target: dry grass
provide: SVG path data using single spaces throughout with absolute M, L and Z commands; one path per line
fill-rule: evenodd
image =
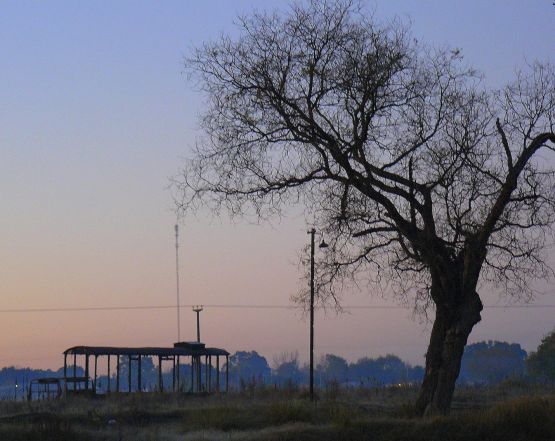
M 555 440 L 555 394 L 540 390 L 521 390 L 512 384 L 496 389 L 463 389 L 458 391 L 452 416 L 426 419 L 413 418 L 412 403 L 416 395 L 413 388 L 394 388 L 370 390 L 335 391 L 331 394 L 322 393 L 319 401 L 315 403 L 307 401 L 304 394 L 278 391 L 203 397 L 194 396 L 149 394 L 119 395 L 96 399 L 75 398 L 62 401 L 26 403 L 0 402 L 0 440 L 67 440 L 78 441 L 87 440 L 128 441 L 264 440 L 297 441 L 309 440 L 380 441 L 466 441 L 470 440 L 503 441 Z M 523 397 L 524 392 L 533 393 Z

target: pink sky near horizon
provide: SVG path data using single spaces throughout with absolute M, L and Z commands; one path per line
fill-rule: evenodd
M 5 62 L 0 89 L 0 186 L 4 200 L 0 220 L 0 310 L 10 309 L 153 305 L 175 304 L 174 211 L 169 186 L 198 134 L 196 117 L 202 110 L 202 100 L 182 74 L 182 57 L 190 47 L 232 30 L 237 12 L 281 6 L 282 2 L 244 0 L 233 3 L 223 1 L 187 2 L 72 2 L 6 1 L 0 18 L 0 52 Z M 293 209 L 287 217 L 270 225 L 252 225 L 239 220 L 211 219 L 205 212 L 186 219 L 181 226 L 181 304 L 255 304 L 287 305 L 300 284 L 299 254 L 308 241 L 305 219 Z M 424 2 L 397 0 L 369 5 L 384 20 L 396 14 L 412 21 L 414 34 L 427 43 L 461 48 L 468 62 L 486 73 L 488 84 L 501 85 L 526 58 L 554 61 L 555 35 L 552 31 L 555 11 L 549 0 L 523 4 L 517 1 Z M 176 340 L 175 310 L 0 313 L 0 366 L 60 367 L 64 348 L 76 345 L 167 346 Z M 343 315 L 316 313 L 316 356 L 331 352 L 353 361 L 361 357 L 393 353 L 414 364 L 422 364 L 430 328 L 403 309 L 357 309 Z M 235 350 L 256 350 L 271 360 L 280 353 L 298 351 L 301 361 L 307 360 L 308 324 L 298 311 L 275 309 L 239 309 L 207 308 L 202 314 L 202 338 L 210 345 Z M 517 342 L 530 352 L 555 325 L 554 308 L 484 309 L 482 321 L 471 334 L 471 342 L 492 339 Z M 346 305 L 394 304 L 373 295 L 371 287 L 358 292 L 345 292 L 342 297 Z M 193 311 L 182 310 L 184 340 L 195 338 Z M 555 291 L 550 284 L 535 302 L 555 305 Z M 495 295 L 486 293 L 484 304 L 505 303 Z

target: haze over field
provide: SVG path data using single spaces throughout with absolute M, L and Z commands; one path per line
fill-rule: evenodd
M 202 98 L 182 74 L 182 58 L 189 48 L 232 29 L 237 13 L 284 6 L 280 1 L 130 2 L 105 3 L 4 1 L 0 18 L 0 52 L 3 57 L 0 92 L 0 185 L 3 197 L 0 257 L 0 309 L 168 305 L 175 303 L 175 276 L 173 225 L 176 221 L 168 178 L 176 174 L 198 136 L 196 115 L 202 110 Z M 292 209 L 288 217 L 271 225 L 258 226 L 200 213 L 181 226 L 181 301 L 185 304 L 251 304 L 288 305 L 290 295 L 298 290 L 301 271 L 297 265 L 299 253 L 308 241 L 306 221 L 298 209 Z M 372 4 L 378 18 L 386 20 L 396 15 L 411 23 L 415 37 L 431 44 L 461 48 L 467 62 L 485 73 L 488 85 L 502 85 L 525 60 L 555 60 L 554 9 L 548 1 L 521 2 L 507 1 L 448 3 L 398 0 Z M 0 324 L 0 366 L 15 364 L 59 368 L 62 350 L 72 345 L 169 345 L 176 339 L 175 310 L 2 313 Z M 422 363 L 430 328 L 402 309 L 357 309 L 343 315 L 318 313 L 316 319 L 316 354 L 332 352 L 352 360 L 361 356 L 394 353 L 413 363 Z M 308 328 L 300 313 L 282 309 L 239 309 L 207 308 L 202 315 L 202 335 L 207 343 L 230 350 L 255 349 L 271 359 L 273 354 L 298 350 L 303 361 L 307 352 Z M 519 342 L 527 350 L 535 349 L 543 335 L 554 327 L 553 308 L 487 309 L 469 341 L 493 339 Z M 361 292 L 345 292 L 342 297 L 346 305 L 393 304 L 369 295 L 371 290 L 364 287 Z M 182 332 L 189 340 L 194 337 L 193 312 L 184 308 Z M 555 305 L 555 288 L 539 286 L 543 293 L 535 302 Z M 488 305 L 507 303 L 493 293 L 485 296 Z

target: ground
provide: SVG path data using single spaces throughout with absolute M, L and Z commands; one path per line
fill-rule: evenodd
M 456 393 L 452 414 L 447 417 L 420 419 L 413 416 L 412 407 L 417 391 L 415 387 L 405 386 L 384 388 L 339 390 L 336 386 L 321 392 L 318 400 L 314 403 L 309 402 L 304 391 L 260 388 L 218 396 L 198 396 L 159 394 L 114 395 L 97 398 L 74 397 L 58 401 L 27 402 L 0 402 L 0 440 L 79 441 L 83 440 L 132 441 L 260 440 L 291 441 L 315 440 L 421 441 L 460 441 L 475 440 L 494 441 L 555 440 L 555 389 L 516 383 L 511 383 L 492 388 L 459 388 Z

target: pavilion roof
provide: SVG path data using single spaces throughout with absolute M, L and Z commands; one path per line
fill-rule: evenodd
M 120 347 L 98 346 L 75 346 L 65 350 L 63 355 L 83 355 L 104 356 L 113 355 L 142 356 L 228 356 L 229 352 L 223 349 L 215 348 L 197 348 L 173 347 Z

